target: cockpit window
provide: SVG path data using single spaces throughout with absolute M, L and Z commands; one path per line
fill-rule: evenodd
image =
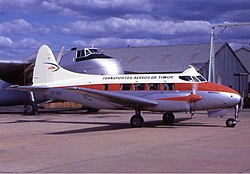
M 192 79 L 196 82 L 200 82 L 198 78 L 196 76 L 192 76 Z
M 102 54 L 102 52 L 97 49 L 93 48 L 89 49 L 89 51 L 93 54 Z
M 180 79 L 186 81 L 193 82 L 193 78 L 192 80 L 191 76 L 179 76 Z
M 202 76 L 195 76 L 202 82 L 208 81 Z

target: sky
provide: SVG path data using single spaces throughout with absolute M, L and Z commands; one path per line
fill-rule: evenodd
M 98 48 L 114 48 L 148 46 L 195 44 L 210 43 L 211 25 L 224 23 L 245 22 L 250 22 L 250 0 L 0 0 L 0 59 L 10 60 L 23 58 L 38 50 L 42 44 L 46 44 L 50 46 L 52 50 L 60 50 L 63 45 L 67 49 L 74 47 L 81 48 L 94 46 Z M 229 42 L 234 50 L 242 46 L 249 46 L 250 40 L 250 26 L 242 26 L 238 27 L 215 28 L 215 42 Z

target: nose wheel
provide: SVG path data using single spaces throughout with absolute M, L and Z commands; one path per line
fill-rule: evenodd
M 230 118 L 226 120 L 226 123 L 227 127 L 235 127 L 237 122 L 236 121 L 235 119 L 231 118 Z
M 237 123 L 238 121 L 239 123 L 239 113 L 240 109 L 239 111 L 239 105 L 237 105 L 233 108 L 235 108 L 235 118 L 230 118 L 226 120 L 226 126 L 229 127 L 235 127 Z

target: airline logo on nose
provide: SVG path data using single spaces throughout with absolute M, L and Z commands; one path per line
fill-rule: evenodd
M 58 71 L 60 68 L 58 65 L 51 63 L 44 63 L 48 65 L 49 65 L 48 68 L 49 71 L 54 72 Z

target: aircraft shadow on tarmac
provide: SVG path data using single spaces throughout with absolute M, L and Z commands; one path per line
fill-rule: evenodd
M 45 134 L 50 135 L 65 135 L 69 134 L 86 133 L 91 132 L 110 131 L 114 130 L 135 129 L 141 129 L 139 128 L 132 128 L 129 123 L 99 122 L 88 122 L 68 121 L 57 121 L 42 119 L 38 119 L 40 120 L 18 120 L 11 122 L 6 122 L 0 123 L 1 124 L 7 124 L 26 123 L 30 123 L 35 122 L 33 123 L 60 124 L 78 124 L 94 125 L 98 125 L 98 126 L 86 128 L 76 129 L 61 131 L 45 133 Z M 168 125 L 164 124 L 161 120 L 152 121 L 148 121 L 144 123 L 143 128 L 167 128 L 167 129 L 171 128 L 192 127 L 226 127 L 224 126 L 207 124 L 194 122 L 185 123 L 184 121 L 192 119 L 190 118 L 177 118 L 174 125 Z

